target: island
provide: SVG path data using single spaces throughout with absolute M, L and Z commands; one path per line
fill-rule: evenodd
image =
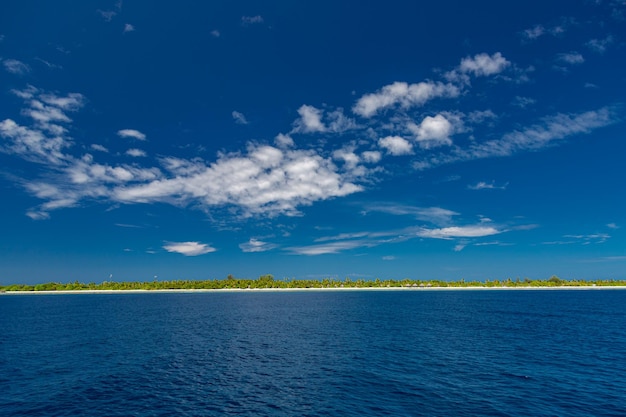
M 388 279 L 356 279 L 346 278 L 342 280 L 333 278 L 315 279 L 275 279 L 273 275 L 265 274 L 256 279 L 240 278 L 229 275 L 223 279 L 192 280 L 184 279 L 175 280 L 133 281 L 104 281 L 100 283 L 85 283 L 77 281 L 64 283 L 52 282 L 37 284 L 20 284 L 0 285 L 0 293 L 23 292 L 46 292 L 119 291 L 208 290 L 299 289 L 455 289 L 540 289 L 563 288 L 567 289 L 584 288 L 611 288 L 626 287 L 626 280 L 604 279 L 593 280 L 571 279 L 564 279 L 554 276 L 547 279 L 509 278 L 503 280 L 493 279 L 467 281 L 463 279 L 455 281 L 438 280 Z

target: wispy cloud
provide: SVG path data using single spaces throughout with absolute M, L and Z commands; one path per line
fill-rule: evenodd
M 142 141 L 146 140 L 146 135 L 143 133 L 137 130 L 133 129 L 121 129 L 123 130 L 118 130 L 117 135 L 123 138 L 133 138 Z
M 460 91 L 458 87 L 452 84 L 444 84 L 439 82 L 426 81 L 414 84 L 409 84 L 405 82 L 397 82 L 385 86 L 375 93 L 363 95 L 356 103 L 352 109 L 354 113 L 363 117 L 368 118 L 373 116 L 380 111 L 398 105 L 405 109 L 410 107 L 423 105 L 428 101 L 438 97 L 455 97 L 459 95 Z
M 492 226 L 472 225 L 468 226 L 456 226 L 434 229 L 423 229 L 417 232 L 417 236 L 425 238 L 443 239 L 462 238 L 470 238 L 490 236 L 502 233 L 502 231 Z
M 354 249 L 364 247 L 370 247 L 378 245 L 375 242 L 367 240 L 349 240 L 347 241 L 336 241 L 327 243 L 287 248 L 289 251 L 295 254 L 312 256 L 330 254 L 335 254 Z
M 116 11 L 106 10 L 102 10 L 98 9 L 97 11 L 100 16 L 107 22 L 110 22 L 117 14 L 117 12 Z
M 461 161 L 495 157 L 509 156 L 522 151 L 538 150 L 550 146 L 554 146 L 556 141 L 578 134 L 587 133 L 615 122 L 616 119 L 609 108 L 601 108 L 601 109 L 572 115 L 560 114 L 544 118 L 542 123 L 536 124 L 527 128 L 506 134 L 499 139 L 476 143 L 465 149 L 456 148 L 451 152 L 446 154 L 442 153 L 421 161 L 414 163 L 416 169 L 421 170 L 440 165 Z
M 206 244 L 194 241 L 189 241 L 187 242 L 167 242 L 163 247 L 166 251 L 174 253 L 178 253 L 187 256 L 197 256 L 202 255 L 216 251 L 216 249 Z
M 242 243 L 238 247 L 244 252 L 263 252 L 275 249 L 278 245 L 272 243 L 266 242 L 253 238 L 251 238 L 248 242 Z
M 126 33 L 132 32 L 136 30 L 134 26 L 134 25 L 127 23 L 124 26 L 123 32 Z
M 493 189 L 504 190 L 508 187 L 508 183 L 503 185 L 496 185 L 494 181 L 488 183 L 488 182 L 481 181 L 475 184 L 469 185 L 468 184 L 468 189 L 472 190 L 476 190 Z
M 242 25 L 247 26 L 245 25 L 258 24 L 265 22 L 263 17 L 259 15 L 254 15 L 256 16 L 242 16 L 241 21 Z
M 101 145 L 97 144 L 91 144 L 90 147 L 91 149 L 96 151 L 108 153 L 109 151 L 107 148 Z
M 612 45 L 615 39 L 610 35 L 602 39 L 592 39 L 585 43 L 588 48 L 594 52 L 601 54 L 604 54 L 610 45 Z
M 528 97 L 519 96 L 515 96 L 512 102 L 512 105 L 524 109 L 536 103 L 536 100 L 532 98 Z
M 485 53 L 478 54 L 473 57 L 469 57 L 462 59 L 462 60 L 458 70 L 464 73 L 470 73 L 476 76 L 487 76 L 496 74 L 501 72 L 511 64 L 506 58 L 504 58 L 500 52 L 496 52 L 495 54 L 489 55 Z
M 453 250 L 459 251 L 469 244 L 473 239 L 496 235 L 505 232 L 495 226 L 477 225 L 465 225 L 440 228 L 412 227 L 396 230 L 377 232 L 363 232 L 347 233 L 315 239 L 314 244 L 287 248 L 285 249 L 295 254 L 311 256 L 339 253 L 362 248 L 369 248 L 418 238 L 425 239 L 454 240 L 458 241 Z
M 362 214 L 367 214 L 371 212 L 378 212 L 401 216 L 410 216 L 418 220 L 439 225 L 446 225 L 450 223 L 454 217 L 459 215 L 459 213 L 440 207 L 420 207 L 407 205 L 403 205 L 391 203 L 379 203 L 375 204 L 366 205 Z
M 126 150 L 126 155 L 134 157 L 144 157 L 146 156 L 146 152 L 142 150 L 134 148 L 133 148 Z
M 21 61 L 14 59 L 4 59 L 2 63 L 6 71 L 13 74 L 20 75 L 24 75 L 30 72 L 31 70 L 30 66 L 26 64 Z
M 24 181 L 25 187 L 29 193 L 45 201 L 37 208 L 29 211 L 32 217 L 45 218 L 51 210 L 75 206 L 83 200 L 95 198 L 100 200 L 126 204 L 162 202 L 178 205 L 192 204 L 201 209 L 212 207 L 236 207 L 241 215 L 299 215 L 298 207 L 310 205 L 317 201 L 348 195 L 363 190 L 362 186 L 354 181 L 367 174 L 367 169 L 356 164 L 345 164 L 343 172 L 334 164 L 332 158 L 325 157 L 314 150 L 285 149 L 269 146 L 251 144 L 247 153 L 222 154 L 215 162 L 207 163 L 199 159 L 188 160 L 170 157 L 161 158 L 162 171 L 159 167 L 140 167 L 123 164 L 105 165 L 97 163 L 89 153 L 77 159 L 69 153 L 72 142 L 68 136 L 66 126 L 71 121 L 66 112 L 80 108 L 84 100 L 80 94 L 58 96 L 30 87 L 14 93 L 25 100 L 27 106 L 22 113 L 33 120 L 33 127 L 21 126 L 9 118 L 0 123 L 0 133 L 7 141 L 0 150 L 19 155 L 25 159 L 48 164 L 51 171 L 50 175 L 35 181 Z M 147 135 L 135 129 L 123 129 L 117 132 L 120 137 L 145 140 Z M 127 152 L 131 156 L 144 156 L 139 149 Z M 93 150 L 103 150 L 97 146 Z
M 235 123 L 245 125 L 249 123 L 243 113 L 237 111 L 233 111 L 232 114 L 232 116 L 235 121 Z
M 558 54 L 556 58 L 558 62 L 571 65 L 578 65 L 584 63 L 584 58 L 580 53 L 573 51 L 575 52 L 562 53 Z
M 33 126 L 29 127 L 20 125 L 10 118 L 0 122 L 0 135 L 9 141 L 7 145 L 0 145 L 0 151 L 19 155 L 23 158 L 30 161 L 57 165 L 68 159 L 63 151 L 71 145 L 71 140 L 67 135 L 66 125 L 72 120 L 66 113 L 78 110 L 83 105 L 84 99 L 82 95 L 75 93 L 71 93 L 64 97 L 49 93 L 42 92 L 34 87 L 30 86 L 23 90 L 12 90 L 14 94 L 24 99 L 27 105 L 22 111 L 22 115 L 32 120 Z
M 536 40 L 546 35 L 558 37 L 562 36 L 570 27 L 576 24 L 575 18 L 567 17 L 561 17 L 558 21 L 558 23 L 554 23 L 547 25 L 538 24 L 524 30 L 520 34 L 523 40 L 528 42 Z

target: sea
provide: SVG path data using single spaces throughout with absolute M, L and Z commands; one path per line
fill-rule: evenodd
M 235 292 L 0 295 L 0 416 L 494 416 L 626 416 L 626 290 L 518 290 L 418 291 L 241 291 Z

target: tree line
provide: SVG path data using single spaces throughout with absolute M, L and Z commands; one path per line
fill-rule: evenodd
M 333 278 L 315 279 L 291 279 L 287 278 L 280 280 L 274 279 L 273 275 L 265 274 L 256 279 L 236 278 L 232 274 L 223 279 L 192 280 L 132 281 L 125 281 L 119 282 L 111 281 L 83 283 L 78 281 L 64 283 L 52 282 L 32 285 L 26 284 L 0 285 L 0 291 L 6 292 L 13 291 L 69 291 L 92 290 L 186 290 L 231 289 L 263 289 L 348 288 L 375 288 L 398 287 L 426 288 L 457 287 L 482 287 L 486 288 L 501 287 L 557 287 L 564 286 L 568 287 L 587 286 L 626 286 L 626 280 L 603 279 L 593 280 L 586 280 L 576 279 L 568 280 L 553 276 L 547 279 L 509 278 L 500 280 L 466 281 L 462 279 L 457 281 L 435 280 L 390 279 L 382 280 L 378 278 L 371 280 L 346 278 L 342 280 Z

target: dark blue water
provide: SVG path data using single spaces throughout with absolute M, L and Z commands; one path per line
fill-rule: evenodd
M 626 416 L 626 290 L 598 291 L 506 291 L 280 292 L 198 293 L 188 294 L 0 295 L 0 416 L 209 416 L 216 415 L 339 416 Z

